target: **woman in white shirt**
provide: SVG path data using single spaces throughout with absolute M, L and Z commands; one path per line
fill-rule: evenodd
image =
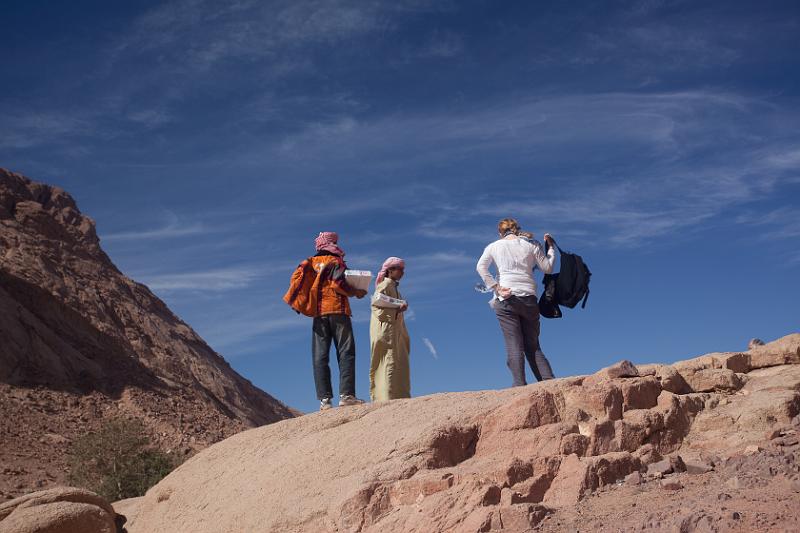
M 514 386 L 526 386 L 525 367 L 526 358 L 537 380 L 550 379 L 554 377 L 549 363 L 539 347 L 539 313 L 535 281 L 533 277 L 533 269 L 536 265 L 546 274 L 551 273 L 555 262 L 555 253 L 552 237 L 546 233 L 544 239 L 550 246 L 546 254 L 538 242 L 520 238 L 521 230 L 516 220 L 509 218 L 500 221 L 498 228 L 500 239 L 487 246 L 477 264 L 477 270 L 487 288 L 493 289 L 495 296 L 490 304 L 497 316 L 504 337 L 507 355 L 507 364 L 511 372 Z M 488 270 L 492 262 L 497 267 L 498 279 L 494 278 Z

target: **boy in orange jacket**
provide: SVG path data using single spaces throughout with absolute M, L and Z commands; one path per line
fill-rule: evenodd
M 351 310 L 348 297 L 364 298 L 368 291 L 350 287 L 347 283 L 344 273 L 347 268 L 343 258 L 345 253 L 338 245 L 338 235 L 334 232 L 321 232 L 315 240 L 317 254 L 311 258 L 311 265 L 320 277 L 319 314 L 313 318 L 312 337 L 312 356 L 315 384 L 317 396 L 320 401 L 320 411 L 332 408 L 332 389 L 329 362 L 329 353 L 332 340 L 335 345 L 340 374 L 340 393 L 339 406 L 356 405 L 364 402 L 355 396 L 355 345 L 351 320 Z

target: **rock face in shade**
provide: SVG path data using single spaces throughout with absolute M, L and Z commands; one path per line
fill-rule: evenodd
M 102 250 L 91 219 L 80 212 L 71 196 L 61 189 L 33 181 L 0 168 L 0 413 L 0 499 L 64 481 L 64 452 L 71 439 L 111 416 L 134 416 L 143 420 L 163 449 L 194 451 L 242 430 L 288 418 L 298 414 L 242 378 L 186 324 L 146 287 L 124 276 Z
M 706 355 L 670 366 L 625 364 L 621 374 L 605 369 L 592 376 L 564 378 L 513 389 L 443 394 L 325 411 L 242 432 L 199 453 L 134 502 L 123 502 L 132 519 L 127 526 L 130 533 L 189 531 L 197 533 L 254 531 L 399 532 L 571 531 L 625 531 L 647 529 L 658 531 L 790 531 L 800 521 L 800 506 L 796 506 L 800 485 L 800 442 L 800 334 L 793 334 L 745 353 Z M 696 374 L 733 367 L 736 379 L 699 379 Z M 693 382 L 705 392 L 691 390 Z

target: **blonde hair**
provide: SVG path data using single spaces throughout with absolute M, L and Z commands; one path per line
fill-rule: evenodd
M 518 223 L 515 219 L 511 218 L 506 218 L 501 220 L 498 224 L 498 233 L 501 235 L 505 235 L 510 232 L 516 235 L 520 232 L 520 227 Z

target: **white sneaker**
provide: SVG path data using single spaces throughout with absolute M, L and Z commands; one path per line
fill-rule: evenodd
M 340 407 L 344 406 L 348 406 L 364 404 L 364 401 L 352 395 L 340 395 L 339 405 Z
M 320 401 L 320 411 L 323 411 L 328 410 L 332 408 L 332 403 L 331 398 L 325 398 L 321 400 Z

